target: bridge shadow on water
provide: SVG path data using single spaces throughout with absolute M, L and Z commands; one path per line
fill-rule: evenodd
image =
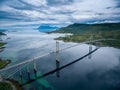
M 95 51 L 99 49 L 100 48 L 98 48 L 94 49 L 94 50 L 79 58 L 67 64 L 60 67 L 59 68 L 60 62 L 56 61 L 56 69 L 50 71 L 42 75 L 39 75 L 38 77 L 37 72 L 38 71 L 34 70 L 35 78 L 34 79 L 30 78 L 29 79 L 29 81 L 25 81 L 27 82 L 21 84 L 21 86 L 24 86 L 29 84 L 35 82 L 35 81 L 45 77 L 56 72 L 57 77 L 60 77 L 60 70 L 61 70 L 77 62 L 90 55 L 95 52 Z M 30 77 L 30 75 L 28 76 Z

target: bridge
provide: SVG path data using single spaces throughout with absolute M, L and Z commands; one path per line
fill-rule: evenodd
M 22 83 L 21 82 L 21 86 L 22 84 L 23 86 L 28 84 L 29 83 L 34 82 L 36 80 L 49 75 L 55 73 L 56 73 L 56 75 L 59 79 L 60 75 L 60 70 L 61 70 L 81 60 L 85 58 L 85 57 L 89 57 L 87 58 L 91 59 L 91 55 L 100 48 L 98 44 L 99 44 L 100 41 L 113 40 L 115 39 L 103 39 L 93 40 L 93 37 L 90 37 L 90 40 L 85 42 L 80 43 L 70 46 L 69 46 L 65 48 L 60 49 L 59 46 L 59 41 L 56 41 L 56 51 L 52 51 L 44 54 L 40 56 L 27 60 L 24 61 L 11 66 L 5 67 L 7 68 L 0 69 L 0 76 L 1 80 L 0 78 L 1 81 L 5 79 L 11 79 L 17 72 L 18 77 L 20 78 Z M 60 66 L 60 60 L 59 56 L 60 52 L 62 52 L 66 50 L 77 46 L 81 45 L 83 44 L 89 44 L 89 52 L 79 58 L 72 61 L 64 65 Z M 48 72 L 41 75 L 39 75 L 37 74 L 38 70 L 36 62 L 38 59 L 41 60 L 42 60 L 42 58 L 53 54 L 57 55 L 56 56 L 55 60 L 56 64 L 56 68 L 52 69 L 54 70 L 48 71 Z M 29 79 L 28 80 L 24 82 L 23 79 L 23 72 L 26 72 L 27 74 L 27 76 L 25 76 Z M 34 77 L 31 77 L 30 72 L 31 69 L 30 68 L 32 68 L 34 72 Z M 95 49 L 93 51 L 92 44 L 92 43 L 96 43 L 97 45 Z M 32 67 L 29 66 L 29 63 L 32 63 L 33 64 Z M 10 74 L 6 73 L 8 74 L 5 73 L 8 72 L 11 71 L 11 73 Z M 17 69 L 17 70 L 14 69 L 18 68 Z

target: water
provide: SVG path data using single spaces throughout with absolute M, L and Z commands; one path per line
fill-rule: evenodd
M 28 75 L 26 71 L 27 66 L 29 66 L 30 72 L 30 78 L 35 78 L 35 76 L 33 68 L 33 62 L 30 63 L 25 65 L 22 69 L 22 73 L 23 81 L 21 81 L 20 76 L 18 72 L 13 76 L 10 78 L 13 78 L 17 80 L 22 84 L 24 83 L 23 89 L 28 90 L 77 90 L 90 90 L 88 89 L 95 90 L 119 90 L 120 88 L 120 49 L 118 49 L 111 47 L 102 47 L 92 54 L 92 58 L 87 57 L 59 71 L 60 75 L 59 79 L 55 73 L 44 76 L 46 77 L 41 78 L 40 76 L 45 74 L 52 70 L 56 69 L 56 58 L 54 53 L 40 59 L 36 60 L 37 66 L 37 76 L 38 76 L 35 81 L 31 81 L 30 83 L 25 83 L 29 80 Z M 39 56 L 52 51 L 55 51 L 56 41 L 53 39 L 60 36 L 64 36 L 64 34 L 48 34 L 42 33 L 36 30 L 19 30 L 17 31 L 8 31 L 6 32 L 7 36 L 4 37 L 4 41 L 7 42 L 6 48 L 4 50 L 0 55 L 2 58 L 9 59 L 12 61 L 8 66 L 10 66 L 23 61 Z M 68 49 L 64 51 L 60 52 L 60 66 L 66 65 L 72 61 L 81 57 L 88 53 L 89 49 L 89 47 L 87 44 L 84 44 Z M 68 42 L 70 43 L 66 42 L 60 41 L 60 47 L 61 49 L 69 46 L 75 45 L 77 43 Z M 18 69 L 22 67 L 17 67 L 17 68 L 9 70 L 9 72 L 10 73 L 6 72 L 5 73 L 6 76 L 10 75 L 13 71 L 17 71 Z M 93 49 L 96 47 L 92 45 Z

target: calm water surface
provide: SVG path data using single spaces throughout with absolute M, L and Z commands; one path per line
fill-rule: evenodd
M 59 71 L 60 75 L 59 79 L 56 75 L 56 73 L 48 75 L 42 78 L 41 79 L 39 76 L 43 75 L 50 71 L 55 69 L 56 67 L 56 62 L 55 60 L 56 58 L 54 53 L 36 60 L 37 66 L 37 75 L 39 78 L 36 78 L 36 80 L 29 83 L 27 83 L 22 87 L 26 90 L 120 90 L 120 49 L 115 48 L 111 47 L 102 47 L 92 54 L 92 58 L 90 59 L 87 57 Z M 6 47 L 2 53 L 0 53 L 0 57 L 11 60 L 11 63 L 7 66 L 10 66 L 23 61 L 28 60 L 32 58 L 37 57 L 46 53 L 53 51 L 55 51 L 56 41 L 53 39 L 60 36 L 64 36 L 64 34 L 48 34 L 42 33 L 36 30 L 22 30 L 13 31 L 11 30 L 6 32 L 7 36 L 4 37 L 4 41 L 8 43 L 7 44 Z M 62 66 L 83 56 L 88 53 L 89 49 L 88 45 L 86 44 L 81 44 L 81 45 L 65 50 L 61 52 L 60 53 L 60 66 Z M 26 67 L 29 66 L 30 72 L 30 78 L 35 78 L 35 75 L 33 69 L 33 62 L 30 63 L 10 70 L 4 73 L 5 76 L 9 76 L 11 74 L 16 71 L 16 73 L 12 76 L 9 78 L 13 78 L 17 80 L 22 84 L 28 81 L 28 76 L 26 71 Z M 60 49 L 70 46 L 75 45 L 76 43 L 60 41 Z M 19 73 L 17 70 L 22 68 L 22 74 L 23 78 L 21 81 Z M 94 50 L 95 46 L 93 46 Z

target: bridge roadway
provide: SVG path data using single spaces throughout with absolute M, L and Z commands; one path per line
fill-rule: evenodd
M 97 48 L 92 51 L 81 57 L 75 60 L 74 60 L 71 62 L 67 64 L 57 68 L 42 75 L 38 76 L 35 77 L 35 79 L 31 79 L 28 81 L 24 83 L 22 83 L 22 86 L 24 86 L 35 81 L 39 79 L 47 76 L 54 73 L 59 71 L 65 68 L 66 67 L 67 67 L 79 61 L 93 53 L 100 48 Z
M 56 53 L 56 51 L 52 51 L 54 52 L 50 52 L 37 57 L 31 58 L 33 59 L 26 60 L 22 62 L 8 67 L 1 69 L 0 68 L 0 73 L 1 73 L 7 70 L 17 67 L 22 65 L 36 60 L 49 55 L 52 53 Z M 63 51 L 70 48 L 83 44 L 92 43 L 90 42 L 92 41 L 87 41 L 85 42 L 79 43 L 75 45 L 70 46 L 59 50 L 59 51 Z M 97 40 L 93 40 L 92 42 L 96 42 L 108 40 L 115 40 L 113 39 L 99 39 Z

